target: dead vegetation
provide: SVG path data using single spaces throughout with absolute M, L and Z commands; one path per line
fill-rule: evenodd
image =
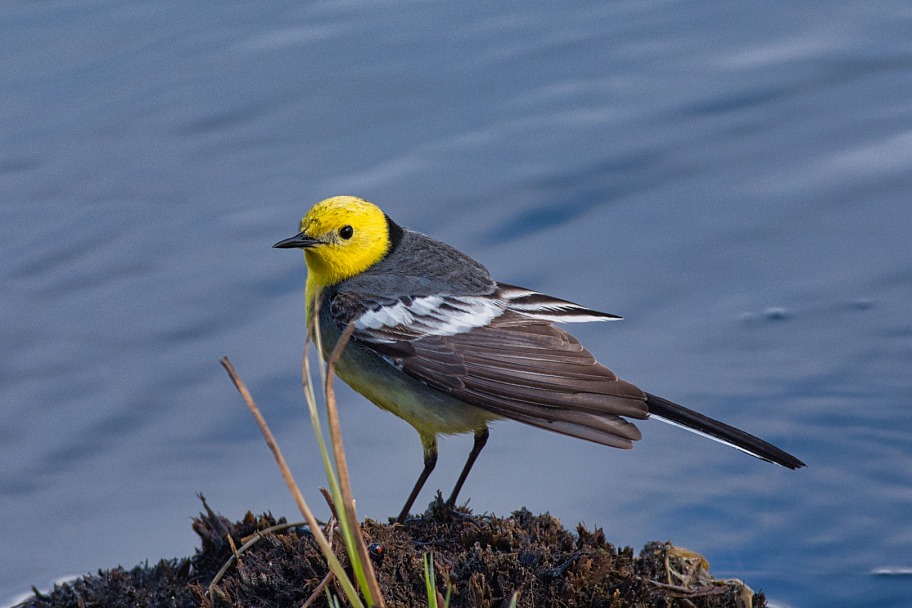
M 432 553 L 438 590 L 445 596 L 450 591 L 450 607 L 507 606 L 513 593 L 518 591 L 518 607 L 765 607 L 763 594 L 755 594 L 740 581 L 712 579 L 705 559 L 695 553 L 660 542 L 648 543 L 637 556 L 631 547 L 619 549 L 607 542 L 601 529 L 568 531 L 551 515 L 534 515 L 523 508 L 504 518 L 487 515 L 476 516 L 463 509 L 452 513 L 439 500 L 421 517 L 396 526 L 367 520 L 362 526 L 387 606 L 415 608 L 428 605 L 423 569 L 424 555 Z M 192 524 L 202 543 L 193 557 L 139 566 L 130 570 L 115 568 L 59 586 L 22 604 L 34 608 L 231 606 L 238 607 L 301 607 L 329 574 L 325 559 L 306 526 L 293 526 L 266 533 L 260 531 L 284 522 L 269 515 L 248 516 L 234 524 L 205 505 L 205 511 Z M 233 561 L 210 594 L 209 583 L 229 559 Z M 260 539 L 233 560 L 236 550 L 258 534 Z M 317 593 L 312 606 L 328 606 L 325 594 Z M 338 558 L 348 565 L 342 549 Z M 329 589 L 341 597 L 330 581 Z

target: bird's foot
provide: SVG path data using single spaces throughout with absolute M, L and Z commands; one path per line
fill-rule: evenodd
M 434 500 L 428 505 L 428 509 L 422 514 L 408 514 L 404 517 L 401 516 L 394 520 L 391 517 L 391 523 L 405 524 L 422 520 L 451 521 L 455 520 L 476 523 L 475 517 L 468 508 L 467 503 L 457 506 L 447 500 L 444 500 L 440 491 L 438 491 L 435 496 Z

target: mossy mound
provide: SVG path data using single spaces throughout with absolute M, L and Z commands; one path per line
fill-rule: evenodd
M 377 574 L 388 607 L 428 606 L 422 565 L 425 553 L 433 554 L 438 590 L 451 593 L 450 607 L 507 606 L 514 593 L 518 592 L 518 606 L 554 607 L 765 607 L 763 593 L 755 594 L 740 581 L 711 579 L 706 561 L 697 554 L 665 543 L 651 542 L 636 556 L 630 547 L 619 550 L 607 542 L 601 529 L 568 531 L 551 515 L 534 515 L 522 508 L 508 517 L 474 516 L 465 509 L 451 512 L 438 501 L 423 515 L 398 526 L 366 520 L 362 528 L 372 547 Z M 249 513 L 242 521 L 233 524 L 204 505 L 206 510 L 192 525 L 201 539 L 201 547 L 192 558 L 169 560 L 128 570 L 117 568 L 62 584 L 21 604 L 30 607 L 186 607 L 207 606 L 266 607 L 301 606 L 328 573 L 325 562 L 308 530 L 299 526 L 265 534 L 228 567 L 210 598 L 208 585 L 247 537 L 282 522 L 267 514 L 257 517 Z M 320 595 L 313 606 L 327 606 L 326 598 Z

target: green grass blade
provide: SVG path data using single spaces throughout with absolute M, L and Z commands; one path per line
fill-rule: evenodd
M 423 558 L 424 570 L 424 577 L 429 608 L 438 608 L 437 598 L 436 583 L 432 553 L 426 553 Z

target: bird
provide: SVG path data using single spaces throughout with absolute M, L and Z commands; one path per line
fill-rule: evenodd
M 303 249 L 307 268 L 305 307 L 307 328 L 318 327 L 323 357 L 327 359 L 344 332 L 352 332 L 336 363 L 335 372 L 346 383 L 376 405 L 413 425 L 421 439 L 424 466 L 396 521 L 403 523 L 438 460 L 438 436 L 474 433 L 473 447 L 446 504 L 452 507 L 489 436 L 490 422 L 507 419 L 615 448 L 630 449 L 642 435 L 632 420 L 657 419 L 724 443 L 757 458 L 794 470 L 806 466 L 801 460 L 758 437 L 643 390 L 619 378 L 558 324 L 615 320 L 621 317 L 494 279 L 482 264 L 447 244 L 397 224 L 375 204 L 354 196 L 335 196 L 316 203 L 302 218 L 298 234 L 275 243 L 272 247 Z

